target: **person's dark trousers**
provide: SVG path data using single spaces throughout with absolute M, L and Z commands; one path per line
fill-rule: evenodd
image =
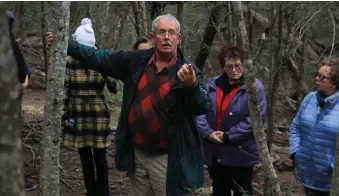
M 305 195 L 308 196 L 329 196 L 330 194 L 330 192 L 317 191 L 317 190 L 310 189 L 306 187 L 304 187 L 305 191 Z
M 79 148 L 78 151 L 80 156 L 82 167 L 85 185 L 87 192 L 87 196 L 109 196 L 108 171 L 108 168 L 106 156 L 106 151 L 105 147 L 104 149 L 93 148 L 93 152 L 92 153 L 92 148 L 88 147 L 83 147 L 85 148 Z M 96 171 L 96 176 L 95 173 L 95 169 Z
M 233 192 L 233 196 L 252 196 L 252 182 L 253 166 L 249 167 L 231 167 L 222 165 L 214 161 L 213 168 L 209 168 L 209 172 L 211 177 L 213 181 L 212 188 L 213 186 L 213 196 L 231 196 L 231 189 Z

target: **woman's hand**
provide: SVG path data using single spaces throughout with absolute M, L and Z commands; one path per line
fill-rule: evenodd
M 220 139 L 220 135 L 224 133 L 221 131 L 215 131 L 209 135 L 208 138 L 211 142 L 218 144 L 220 144 L 224 142 L 222 141 L 224 140 Z

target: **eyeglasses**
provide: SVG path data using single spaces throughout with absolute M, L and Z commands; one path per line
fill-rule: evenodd
M 331 79 L 331 77 L 323 75 L 324 74 L 318 73 L 316 74 L 316 78 L 319 78 L 320 80 Z
M 234 68 L 236 71 L 240 71 L 242 66 L 241 64 L 236 64 L 234 65 L 225 65 L 226 70 L 229 71 L 233 71 Z
M 156 32 L 156 36 L 157 35 L 160 37 L 165 37 L 167 33 L 168 37 L 171 37 L 172 38 L 178 35 L 175 31 L 158 31 L 160 32 Z

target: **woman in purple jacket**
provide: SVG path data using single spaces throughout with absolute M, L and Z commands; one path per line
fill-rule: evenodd
M 231 190 L 235 196 L 248 195 L 252 195 L 252 179 L 253 167 L 260 162 L 259 155 L 252 130 L 249 114 L 249 109 L 247 101 L 247 95 L 243 72 L 243 52 L 236 47 L 222 49 L 219 55 L 219 61 L 223 71 L 221 75 L 210 79 L 206 85 L 207 92 L 212 102 L 212 109 L 207 113 L 197 117 L 197 122 L 204 143 L 205 163 L 209 168 L 210 175 L 213 180 L 213 196 L 231 196 Z M 266 97 L 263 84 L 258 80 L 256 80 L 257 93 L 262 117 L 265 120 L 266 108 Z

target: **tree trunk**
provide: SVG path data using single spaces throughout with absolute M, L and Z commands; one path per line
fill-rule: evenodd
M 139 4 L 139 8 L 141 12 L 142 27 L 143 35 L 146 36 L 148 35 L 147 20 L 147 10 L 145 1 L 140 1 Z
M 270 72 L 270 80 L 271 80 L 268 99 L 269 107 L 268 106 L 267 117 L 268 126 L 267 139 L 268 147 L 269 151 L 271 150 L 271 146 L 274 129 L 274 106 L 276 99 L 277 92 L 279 87 L 281 77 L 280 77 L 282 70 L 282 55 L 281 53 L 283 45 L 283 36 L 282 32 L 283 28 L 283 2 L 278 2 L 279 15 L 278 28 L 278 43 L 272 45 L 276 45 L 276 47 L 274 47 L 272 51 L 276 51 L 273 54 L 274 56 Z
M 132 9 L 134 16 L 135 22 L 134 24 L 136 32 L 138 38 L 143 36 L 142 28 L 141 15 L 141 13 L 142 15 L 141 10 L 139 6 L 139 4 L 136 0 L 135 2 L 131 2 L 132 4 Z
M 48 52 L 48 62 L 49 66 L 44 113 L 44 130 L 41 141 L 41 150 L 40 177 L 39 196 L 60 196 L 60 177 L 59 168 L 60 162 L 59 158 L 60 148 L 60 138 L 61 122 L 62 108 L 64 96 L 64 87 L 65 67 L 66 63 L 69 27 L 70 11 L 70 2 L 54 1 L 56 2 L 46 2 L 46 9 L 48 9 L 48 15 L 46 19 L 47 26 L 54 33 L 55 41 L 50 48 Z
M 46 17 L 45 6 L 45 2 L 43 1 L 40 2 L 41 8 L 41 36 L 43 47 L 43 58 L 45 70 L 45 89 L 47 86 L 48 68 L 48 63 L 47 50 L 46 43 L 45 34 L 47 30 L 46 27 L 46 23 L 45 19 Z
M 100 42 L 96 42 L 100 44 L 98 45 L 103 48 L 107 42 L 108 30 L 109 29 L 108 27 L 110 23 L 110 3 L 112 2 L 108 1 L 102 1 L 104 2 L 100 2 L 100 7 L 99 5 L 100 10 L 100 14 L 99 18 L 100 22 L 99 26 L 100 38 Z M 105 47 L 104 49 L 106 49 Z
M 209 21 L 205 29 L 205 30 L 202 42 L 200 46 L 200 49 L 196 57 L 195 62 L 196 65 L 202 72 L 204 67 L 205 62 L 208 57 L 210 52 L 210 48 L 213 42 L 215 35 L 216 35 L 219 24 L 223 22 L 225 17 L 225 15 L 227 12 L 227 7 L 223 4 L 219 4 L 212 9 L 211 14 L 209 18 Z
M 263 168 L 266 176 L 268 176 L 270 185 L 271 193 L 272 196 L 281 196 L 280 186 L 277 177 L 276 173 L 271 160 L 267 145 L 265 134 L 265 130 L 260 113 L 259 105 L 256 91 L 255 78 L 253 72 L 253 66 L 251 54 L 251 51 L 249 51 L 249 46 L 247 33 L 243 14 L 242 10 L 242 6 L 240 1 L 234 1 L 236 2 L 231 2 L 232 6 L 233 14 L 236 18 L 237 23 L 236 23 L 240 33 L 239 37 L 241 38 L 242 43 L 240 44 L 245 53 L 244 64 L 244 75 L 246 75 L 245 80 L 246 88 L 248 95 L 248 102 L 251 121 L 252 128 L 254 135 L 263 164 Z
M 21 11 L 23 7 L 23 3 L 20 1 L 19 1 L 15 3 L 15 9 L 13 13 L 15 18 L 14 25 L 14 34 L 16 37 L 20 37 L 23 33 L 22 31 L 21 34 L 18 34 L 19 30 L 20 30 L 21 18 Z
M 5 6 L 3 6 L 3 2 L 0 2 L 0 13 L 2 13 L 0 20 L 1 33 L 0 40 L 0 90 L 1 96 L 0 101 L 2 105 L 0 108 L 0 128 L 1 126 L 0 136 L 0 196 L 25 196 L 23 181 L 23 162 L 21 152 L 22 148 L 21 143 L 21 128 L 19 108 L 19 96 L 21 96 L 22 88 L 18 80 L 18 71 L 11 46 L 9 36 L 7 20 L 5 16 Z
M 271 152 L 271 148 L 274 130 L 275 114 L 274 112 L 277 92 L 280 84 L 282 68 L 282 57 L 281 51 L 283 43 L 282 31 L 283 25 L 283 2 L 278 2 L 279 15 L 278 28 L 278 43 L 274 45 L 273 40 L 271 35 L 271 47 L 272 45 L 271 51 L 276 51 L 272 53 L 272 61 L 270 69 L 270 76 L 268 101 L 267 116 L 267 144 L 269 152 Z M 270 187 L 269 180 L 268 176 L 265 176 L 264 196 L 265 195 L 269 196 L 271 191 L 270 192 Z M 275 15 L 273 12 L 274 9 L 270 9 L 272 10 L 271 17 Z M 273 1 L 271 6 L 276 6 Z
M 235 44 L 235 40 L 233 24 L 233 18 L 231 14 L 228 14 L 226 21 L 227 20 L 228 31 L 227 32 L 229 33 L 225 34 L 224 32 L 224 39 L 227 40 L 227 44 L 229 45 L 233 45 Z M 231 13 L 232 11 L 231 6 L 231 2 L 228 2 L 227 7 L 227 8 L 228 11 L 226 12 Z M 227 38 L 226 36 L 227 34 Z
M 180 24 L 181 28 L 181 48 L 183 52 L 183 53 L 187 55 L 188 49 L 186 42 L 187 38 L 186 21 L 187 4 L 184 2 L 178 2 L 177 9 L 177 18 Z

